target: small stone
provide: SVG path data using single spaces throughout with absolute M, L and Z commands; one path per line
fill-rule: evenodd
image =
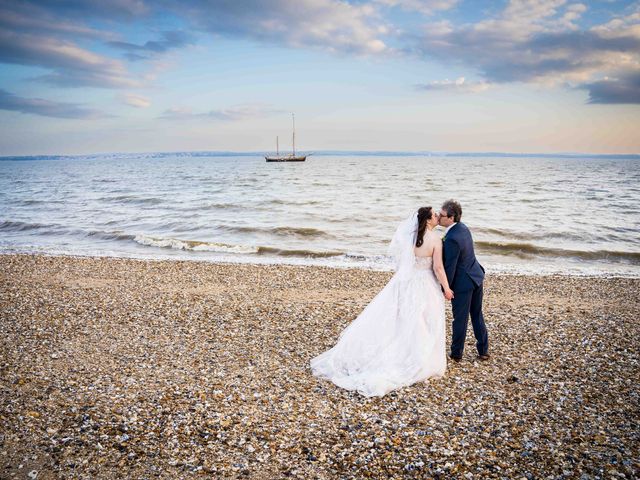
M 442 377 L 404 387 L 381 398 L 366 398 L 311 375 L 309 359 L 334 345 L 338 336 L 389 280 L 390 272 L 277 265 L 238 265 L 194 262 L 0 255 L 0 316 L 12 320 L 1 324 L 4 348 L 0 371 L 15 393 L 2 411 L 0 422 L 7 428 L 0 456 L 8 466 L 21 462 L 24 470 L 51 463 L 75 478 L 127 478 L 142 475 L 184 477 L 200 472 L 222 478 L 253 478 L 259 469 L 276 478 L 462 478 L 624 478 L 637 478 L 638 447 L 634 441 L 637 381 L 640 298 L 639 278 L 549 277 L 486 275 L 484 299 L 493 355 L 502 361 L 480 368 L 463 362 Z M 465 349 L 465 359 L 475 354 L 471 328 Z M 57 362 L 44 361 L 55 353 Z

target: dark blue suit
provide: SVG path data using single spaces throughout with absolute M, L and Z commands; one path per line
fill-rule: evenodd
M 471 234 L 467 226 L 462 223 L 456 223 L 445 235 L 443 245 L 443 262 L 448 282 L 454 293 L 452 304 L 453 321 L 452 332 L 451 357 L 462 358 L 469 316 L 471 316 L 478 354 L 483 355 L 488 353 L 488 335 L 482 312 L 483 282 L 485 274 L 484 270 L 475 257 L 473 242 Z

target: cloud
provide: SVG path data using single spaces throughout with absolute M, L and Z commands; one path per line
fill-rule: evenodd
M 192 35 L 182 31 L 166 31 L 162 33 L 162 40 L 148 41 L 144 45 L 139 45 L 127 42 L 119 41 L 112 41 L 107 43 L 111 46 L 127 51 L 126 57 L 133 61 L 145 59 L 149 59 L 151 54 L 164 53 L 172 49 L 181 48 L 194 43 Z
M 117 42 L 121 36 L 114 31 L 93 26 L 101 24 L 113 29 L 113 21 L 130 21 L 142 18 L 152 11 L 142 0 L 66 0 L 53 2 L 0 0 L 0 63 L 35 66 L 50 70 L 50 72 L 30 79 L 65 87 L 129 88 L 142 86 L 146 83 L 129 72 L 124 62 L 96 52 L 96 42 Z M 166 32 L 165 37 L 157 42 L 148 42 L 143 48 L 160 50 L 169 48 L 182 39 L 173 32 Z M 86 24 L 93 20 L 92 27 Z
M 339 0 L 244 0 L 240 2 L 225 0 L 159 0 L 155 1 L 131 0 L 68 0 L 53 2 L 0 0 L 0 26 L 5 16 L 7 28 L 15 32 L 79 35 L 100 37 L 109 33 L 83 26 L 87 21 L 94 20 L 99 24 L 117 21 L 135 22 L 161 15 L 172 14 L 192 27 L 217 35 L 231 35 L 295 47 L 316 47 L 344 53 L 378 53 L 389 50 L 382 37 L 389 32 L 375 1 L 368 2 Z M 137 60 L 151 52 L 159 52 L 188 45 L 189 41 L 184 32 L 165 32 L 165 38 L 140 45 L 116 38 L 108 38 L 111 45 L 128 51 L 127 57 Z M 405 6 L 437 9 L 444 8 L 455 0 L 391 0 Z
M 375 0 L 376 3 L 388 7 L 400 7 L 402 10 L 419 12 L 426 15 L 432 15 L 438 11 L 443 11 L 451 9 L 458 4 L 459 0 Z
M 427 25 L 415 49 L 409 52 L 425 57 L 476 70 L 490 83 L 524 82 L 552 86 L 567 84 L 574 85 L 589 85 L 595 78 L 619 71 L 624 78 L 640 69 L 640 21 L 637 14 L 586 30 L 580 30 L 575 22 L 587 8 L 582 4 L 568 4 L 563 0 L 512 0 L 498 16 L 470 24 L 455 26 L 448 22 L 433 22 Z M 614 97 L 601 96 L 601 99 Z
M 100 111 L 83 107 L 79 104 L 71 103 L 56 102 L 38 98 L 28 98 L 17 96 L 0 88 L 0 109 L 57 118 L 74 119 L 90 119 L 103 118 L 109 116 Z
M 154 73 L 129 70 L 128 64 L 97 48 L 96 41 L 124 52 L 125 60 L 142 61 L 153 68 L 154 61 L 167 52 L 194 44 L 195 35 L 183 30 L 162 31 L 160 38 L 138 43 L 129 41 L 114 29 L 115 22 L 139 22 L 160 15 L 172 15 L 193 30 L 214 35 L 235 36 L 287 46 L 320 48 L 340 53 L 371 54 L 387 52 L 388 48 L 383 39 L 387 29 L 375 6 L 364 3 L 350 3 L 344 0 L 245 0 L 241 2 L 206 0 L 160 0 L 153 2 L 138 0 L 66 0 L 53 2 L 0 0 L 0 63 L 36 66 L 51 70 L 47 73 L 29 79 L 64 87 L 137 88 L 147 85 L 154 80 Z
M 198 119 L 206 119 L 222 121 L 237 121 L 258 118 L 262 118 L 283 112 L 264 104 L 248 104 L 232 106 L 226 109 L 217 110 L 201 113 L 194 113 L 190 107 L 175 107 L 167 110 L 158 118 L 165 119 L 181 120 Z
M 124 103 L 131 106 L 138 108 L 147 108 L 151 105 L 151 101 L 144 97 L 136 95 L 130 94 L 124 94 L 121 98 Z
M 130 77 L 124 65 L 119 61 L 103 56 L 82 48 L 73 43 L 55 38 L 7 31 L 0 31 L 0 62 L 39 66 L 51 69 L 53 73 L 41 76 L 35 79 L 63 86 L 90 86 L 114 88 L 133 87 L 138 86 L 139 82 Z
M 589 103 L 598 104 L 640 104 L 640 70 L 623 75 L 618 78 L 609 78 L 589 83 L 582 84 L 580 88 L 588 90 L 589 94 Z
M 440 81 L 434 81 L 427 84 L 420 84 L 415 86 L 417 90 L 432 91 L 444 91 L 464 93 L 476 93 L 484 91 L 491 87 L 487 82 L 467 82 L 464 77 L 460 77 L 454 81 L 447 79 Z
M 85 21 L 87 17 L 91 17 L 112 20 L 129 21 L 144 17 L 153 12 L 150 6 L 152 2 L 148 3 L 142 0 L 72 0 L 50 1 L 45 2 L 34 0 L 30 0 L 17 2 L 14 0 L 0 0 L 0 6 L 15 9 L 29 9 L 32 11 L 46 11 L 55 13 L 58 17 L 79 19 Z
M 0 0 L 0 28 L 7 31 L 36 34 L 53 35 L 65 37 L 72 36 L 76 38 L 91 38 L 108 40 L 117 37 L 112 32 L 104 31 L 85 26 L 54 15 L 43 7 L 25 2 L 7 2 Z
M 218 35 L 225 35 L 242 37 L 295 47 L 313 47 L 341 53 L 376 54 L 388 51 L 388 47 L 383 39 L 388 29 L 374 5 L 369 3 L 351 3 L 340 0 L 273 0 L 266 2 L 260 0 L 222 1 L 192 0 L 180 2 L 165 1 L 164 5 L 188 19 L 196 26 L 205 31 Z
M 64 87 L 140 88 L 153 82 L 166 53 L 192 45 L 203 31 L 215 38 L 222 36 L 297 48 L 310 48 L 351 55 L 386 55 L 403 51 L 407 56 L 437 61 L 459 70 L 467 69 L 484 80 L 476 83 L 440 81 L 417 86 L 424 90 L 475 92 L 499 83 L 522 82 L 549 86 L 568 85 L 589 91 L 591 103 L 627 100 L 635 102 L 630 79 L 640 68 L 640 12 L 636 11 L 612 18 L 605 23 L 586 29 L 578 25 L 589 4 L 565 0 L 511 0 L 498 12 L 473 23 L 455 24 L 449 21 L 428 22 L 420 32 L 400 30 L 389 21 L 395 9 L 430 15 L 455 8 L 460 0 L 245 0 L 153 0 L 65 0 L 46 2 L 32 0 L 16 1 L 0 0 L 0 62 L 42 67 L 51 71 L 34 79 Z M 132 41 L 114 30 L 116 22 L 128 22 L 137 28 L 160 16 L 187 25 L 181 29 L 161 31 L 159 37 L 146 41 Z M 95 45 L 106 45 L 123 53 L 127 60 L 141 63 L 147 71 L 133 67 L 129 62 L 111 56 Z
M 97 53 L 78 44 L 80 40 L 95 41 L 112 41 L 118 36 L 111 32 L 88 27 L 79 22 L 70 21 L 69 17 L 61 16 L 62 13 L 68 14 L 74 7 L 86 12 L 92 2 L 57 2 L 54 9 L 53 3 L 21 2 L 9 2 L 0 0 L 0 63 L 36 66 L 50 70 L 50 73 L 30 79 L 67 87 L 86 86 L 106 88 L 126 88 L 138 86 L 142 83 L 132 77 L 122 62 Z M 96 5 L 97 12 L 104 11 L 114 15 L 126 9 L 136 2 L 114 1 L 110 11 Z

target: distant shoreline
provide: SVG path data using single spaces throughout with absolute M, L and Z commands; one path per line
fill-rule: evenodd
M 605 154 L 583 153 L 533 153 L 501 152 L 446 152 L 424 151 L 361 151 L 320 150 L 322 151 L 299 151 L 300 154 L 319 156 L 415 156 L 438 157 L 477 157 L 528 158 L 549 158 L 604 159 L 633 160 L 640 160 L 640 154 Z M 225 151 L 176 151 L 174 152 L 123 152 L 59 155 L 16 155 L 0 156 L 0 161 L 60 160 L 71 159 L 85 160 L 101 158 L 105 159 L 112 158 L 159 158 L 179 156 L 190 157 L 229 157 L 260 156 L 265 155 L 264 151 L 239 152 Z

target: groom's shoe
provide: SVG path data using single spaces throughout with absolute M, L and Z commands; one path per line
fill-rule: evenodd
M 487 353 L 485 354 L 479 354 L 477 358 L 482 361 L 486 361 L 490 359 L 490 355 Z
M 462 358 L 463 357 L 456 357 L 450 354 L 449 353 L 449 358 L 457 363 L 461 362 Z

